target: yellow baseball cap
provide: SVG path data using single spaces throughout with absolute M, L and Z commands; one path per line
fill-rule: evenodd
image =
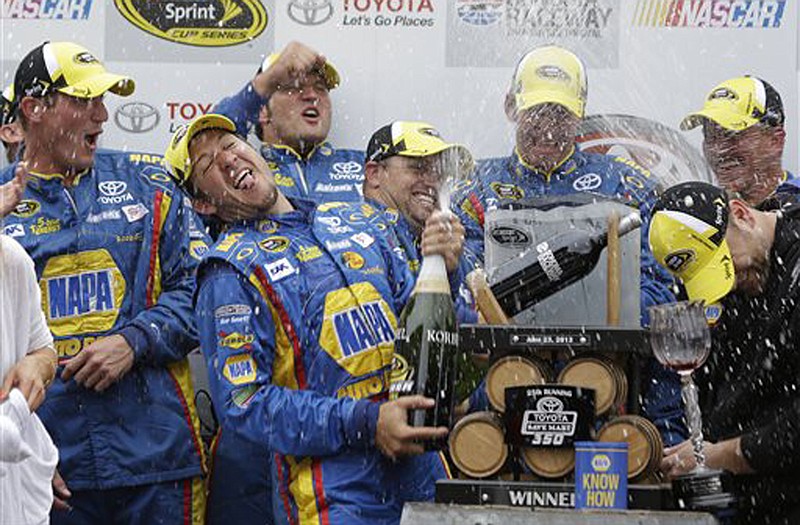
M 209 129 L 222 129 L 234 133 L 236 132 L 236 126 L 231 120 L 221 114 L 207 114 L 197 118 L 190 123 L 180 126 L 174 133 L 165 153 L 164 158 L 172 176 L 180 186 L 185 187 L 191 175 L 191 159 L 189 153 L 189 146 L 191 141 L 199 132 Z
M 57 91 L 77 98 L 92 98 L 100 96 L 109 91 L 121 96 L 127 96 L 133 93 L 136 83 L 129 77 L 109 73 L 98 59 L 85 48 L 72 42 L 45 42 L 28 53 L 17 68 L 14 83 L 14 91 L 19 99 L 25 96 L 41 97 L 50 92 Z
M 431 124 L 415 121 L 395 121 L 380 128 L 373 134 L 367 146 L 366 161 L 379 161 L 394 156 L 417 157 L 425 157 L 437 154 L 446 150 L 455 150 L 458 155 L 460 166 L 464 173 L 471 171 L 474 163 L 471 153 L 466 147 L 460 144 L 446 142 L 440 134 Z
M 587 94 L 587 81 L 585 68 L 581 60 L 569 50 L 556 46 L 543 46 L 535 49 L 526 54 L 519 62 L 514 73 L 510 92 L 514 95 L 517 112 L 544 103 L 555 103 L 564 106 L 579 118 L 584 116 Z
M 689 130 L 701 125 L 704 119 L 709 119 L 726 129 L 734 131 L 742 131 L 758 123 L 764 122 L 773 125 L 782 125 L 785 119 L 782 102 L 779 94 L 770 84 L 763 80 L 755 77 L 744 76 L 727 80 L 714 87 L 707 96 L 705 103 L 702 109 L 685 117 L 680 124 L 681 130 Z
M 701 182 L 687 182 L 671 187 L 662 194 L 655 204 L 649 234 L 649 244 L 655 260 L 682 281 L 690 299 L 703 299 L 707 306 L 717 302 L 732 290 L 735 282 L 735 274 L 732 257 L 725 237 L 728 221 L 728 201 L 724 191 L 710 184 Z
M 337 87 L 341 84 L 341 78 L 337 70 L 333 64 L 326 59 L 322 73 L 324 79 L 329 90 L 331 90 Z M 272 53 L 265 58 L 260 67 L 257 73 L 260 73 L 266 70 L 280 57 L 280 53 Z

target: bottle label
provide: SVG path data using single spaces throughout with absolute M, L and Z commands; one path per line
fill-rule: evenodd
M 536 249 L 539 254 L 537 258 L 543 270 L 550 281 L 558 281 L 564 273 L 547 242 L 543 242 L 536 246 Z
M 454 332 L 450 332 L 442 330 L 427 330 L 426 334 L 426 338 L 427 342 L 430 342 L 455 346 L 458 346 L 458 333 Z

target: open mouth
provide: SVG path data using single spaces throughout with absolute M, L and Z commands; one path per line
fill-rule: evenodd
M 233 187 L 238 190 L 248 190 L 254 186 L 255 182 L 255 178 L 251 169 L 249 168 L 244 168 L 236 175 L 234 180 Z
M 95 133 L 87 134 L 84 137 L 84 142 L 89 149 L 94 150 L 97 148 L 99 137 L 103 131 Z
M 428 207 L 433 207 L 437 206 L 437 196 L 433 190 L 417 191 L 412 192 L 412 196 L 421 204 Z
M 320 114 L 319 110 L 315 107 L 308 107 L 301 113 L 304 118 L 312 120 L 315 120 L 319 118 Z

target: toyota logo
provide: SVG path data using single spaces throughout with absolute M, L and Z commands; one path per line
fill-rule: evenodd
M 577 191 L 588 191 L 596 189 L 602 185 L 602 178 L 597 174 L 593 173 L 589 173 L 582 176 L 575 180 L 573 184 L 573 188 Z
M 157 109 L 147 103 L 141 102 L 130 102 L 119 107 L 116 111 L 114 117 L 114 121 L 119 128 L 130 133 L 145 133 L 155 128 L 159 123 L 160 119 L 160 115 Z
M 362 169 L 361 164 L 355 161 L 350 161 L 348 162 L 340 162 L 334 163 L 332 167 L 334 173 L 339 174 L 353 174 L 360 173 Z
M 547 412 L 558 412 L 562 411 L 563 407 L 563 402 L 557 398 L 551 397 L 543 397 L 537 401 L 536 407 L 538 411 Z
M 290 0 L 288 4 L 288 16 L 297 23 L 310 26 L 324 23 L 332 17 L 334 10 L 331 0 Z
M 98 186 L 99 190 L 106 196 L 111 197 L 119 196 L 125 192 L 127 188 L 127 183 L 123 181 L 114 180 L 112 181 L 104 181 L 99 183 Z

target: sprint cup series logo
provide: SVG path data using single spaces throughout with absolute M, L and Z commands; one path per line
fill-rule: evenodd
M 267 26 L 268 18 L 266 10 L 259 0 L 208 0 L 186 1 L 114 0 L 114 4 L 122 15 L 131 23 L 146 32 L 163 39 L 182 44 L 209 47 L 231 46 L 248 42 L 259 36 Z

